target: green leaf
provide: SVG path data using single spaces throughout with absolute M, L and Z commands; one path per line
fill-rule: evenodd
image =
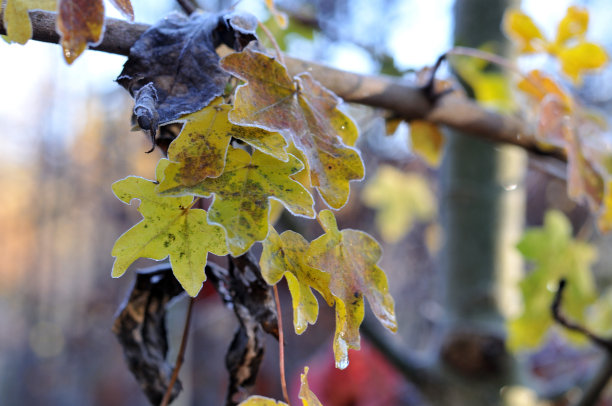
M 318 220 L 326 233 L 312 241 L 308 253 L 308 265 L 330 274 L 330 290 L 336 299 L 336 330 L 334 340 L 334 351 L 337 368 L 344 369 L 348 364 L 348 348 L 360 349 L 359 327 L 364 317 L 364 295 L 368 300 L 372 311 L 385 327 L 394 333 L 397 329 L 393 299 L 389 293 L 387 279 L 383 270 L 376 265 L 382 253 L 381 248 L 375 239 L 363 232 L 350 229 L 339 231 L 333 213 L 327 209 L 319 213 Z
M 305 72 L 293 78 L 289 77 L 287 69 L 274 58 L 247 48 L 241 52 L 228 55 L 221 62 L 221 67 L 248 83 L 239 87 L 235 95 L 234 109 L 229 114 L 230 120 L 239 125 L 254 126 L 281 133 L 287 140 L 293 142 L 305 155 L 310 172 L 311 182 L 319 191 L 325 202 L 333 208 L 340 208 L 347 202 L 349 193 L 349 181 L 362 179 L 364 175 L 363 163 L 357 151 L 349 146 L 354 145 L 358 134 L 355 124 L 337 108 L 339 100 L 335 95 L 323 87 Z
M 142 214 L 144 219 L 120 236 L 113 247 L 112 254 L 115 258 L 112 274 L 114 278 L 124 274 L 129 266 L 138 258 L 143 257 L 160 260 L 169 256 L 174 275 L 189 295 L 195 297 L 206 279 L 204 271 L 209 251 L 217 255 L 227 255 L 225 236 L 221 227 L 209 224 L 206 218 L 206 211 L 199 209 L 190 209 L 194 197 L 172 197 L 160 196 L 154 191 L 157 183 L 138 177 L 132 176 L 113 183 L 113 191 L 120 200 L 128 204 L 135 198 L 141 201 L 138 211 Z M 168 164 L 168 160 L 161 160 L 157 168 L 157 177 L 159 178 Z
M 596 292 L 590 268 L 596 257 L 596 250 L 589 244 L 577 241 L 572 238 L 571 225 L 564 215 L 557 211 L 550 211 L 546 214 L 543 227 L 528 230 L 517 246 L 522 255 L 534 264 L 534 269 L 521 281 L 520 286 L 523 302 L 523 313 L 517 318 L 510 321 L 508 346 L 513 350 L 538 346 L 554 322 L 551 315 L 550 309 L 560 278 L 566 278 L 568 283 L 562 311 L 572 319 L 582 323 L 585 319 L 585 310 L 596 299 Z M 570 337 L 576 340 L 579 336 L 569 333 Z
M 303 164 L 289 153 L 287 162 L 283 162 L 256 150 L 251 157 L 246 151 L 229 147 L 225 169 L 222 175 L 216 178 L 208 178 L 191 187 L 179 187 L 159 191 L 164 194 L 173 195 L 191 194 L 208 197 L 214 193 L 215 197 L 208 213 L 209 222 L 221 225 L 226 231 L 229 250 L 234 257 L 247 251 L 254 242 L 264 240 L 268 232 L 269 198 L 274 198 L 282 202 L 285 207 L 295 215 L 314 217 L 314 202 L 309 192 L 301 185 L 289 176 L 302 170 Z

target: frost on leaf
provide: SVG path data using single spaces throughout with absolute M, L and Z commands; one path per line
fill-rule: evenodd
M 312 267 L 307 264 L 309 243 L 299 234 L 292 231 L 286 231 L 280 235 L 271 226 L 266 239 L 263 243 L 263 250 L 260 261 L 261 273 L 268 284 L 274 285 L 280 281 L 283 276 L 285 277 L 292 297 L 292 303 L 294 311 L 294 326 L 296 334 L 302 334 L 309 324 L 314 324 L 318 317 L 318 302 L 312 290 L 314 289 L 321 293 L 331 307 L 334 301 L 329 288 L 330 275 Z
M 549 285 L 556 286 L 559 280 L 563 278 L 567 279 L 568 285 L 563 307 L 568 317 L 581 323 L 585 320 L 585 310 L 596 299 L 596 291 L 590 268 L 596 257 L 596 251 L 591 245 L 572 239 L 571 224 L 561 212 L 550 211 L 546 214 L 543 227 L 527 230 L 517 247 L 523 256 L 534 264 L 534 269 L 519 283 L 523 302 L 523 310 L 519 317 L 509 322 L 509 347 L 514 350 L 534 347 L 540 344 L 548 330 L 554 323 L 550 310 L 555 291 L 549 289 Z M 570 335 L 575 338 L 582 336 Z
M 348 348 L 360 349 L 359 327 L 364 318 L 364 296 L 366 297 L 374 314 L 385 327 L 393 332 L 397 330 L 393 299 L 389 293 L 387 279 L 383 270 L 376 265 L 381 257 L 382 251 L 377 241 L 364 232 L 350 229 L 339 231 L 333 213 L 327 209 L 319 213 L 318 220 L 326 234 L 312 241 L 308 252 L 308 265 L 330 274 L 329 289 L 335 298 L 336 312 L 336 328 L 334 340 L 334 352 L 337 368 L 344 369 L 348 364 Z
M 291 78 L 285 67 L 274 58 L 247 48 L 241 52 L 228 55 L 220 62 L 223 69 L 248 83 L 239 87 L 235 96 L 234 108 L 229 115 L 230 120 L 239 125 L 254 126 L 281 133 L 287 140 L 293 142 L 306 158 L 310 173 L 311 182 L 319 191 L 326 203 L 333 208 L 341 208 L 346 202 L 349 195 L 349 181 L 362 179 L 364 175 L 364 167 L 359 153 L 351 147 L 357 139 L 357 129 L 353 122 L 337 108 L 340 100 L 332 93 L 323 87 L 306 72 Z
M 219 66 L 219 58 L 214 49 L 223 43 L 239 51 L 255 37 L 256 19 L 252 15 L 238 12 L 207 14 L 194 13 L 189 17 L 176 13 L 171 14 L 153 26 L 142 35 L 131 48 L 129 57 L 117 81 L 133 95 L 138 105 L 137 92 L 151 82 L 157 94 L 157 101 L 154 107 L 159 118 L 160 125 L 177 119 L 183 115 L 201 110 L 216 97 L 222 94 L 229 77 Z M 139 115 L 135 112 L 136 118 L 143 130 L 155 133 L 156 128 L 141 120 Z
M 199 111 L 182 117 L 179 121 L 185 123 L 179 135 L 171 144 L 168 150 L 168 157 L 171 162 L 166 169 L 164 178 L 159 187 L 160 192 L 182 186 L 192 187 L 208 177 L 219 177 L 224 169 L 227 150 L 232 137 L 243 141 L 263 151 L 284 161 L 288 160 L 288 156 L 285 150 L 286 142 L 280 134 L 270 132 L 257 128 L 237 126 L 229 122 L 227 116 L 231 106 L 222 103 L 222 98 L 217 98 L 210 105 Z
M 268 232 L 269 198 L 274 198 L 282 202 L 285 207 L 295 215 L 314 217 L 313 198 L 305 188 L 289 176 L 302 170 L 303 164 L 292 155 L 288 155 L 288 162 L 283 162 L 255 149 L 252 158 L 246 151 L 230 147 L 227 154 L 226 166 L 222 175 L 216 178 L 207 178 L 194 186 L 160 190 L 162 193 L 176 195 L 191 194 L 208 197 L 214 193 L 215 197 L 208 213 L 209 222 L 221 225 L 226 231 L 229 251 L 234 256 L 244 254 L 254 242 L 264 240 Z
M 6 4 L 3 8 L 3 23 L 7 33 L 5 37 L 8 41 L 24 44 L 32 37 L 32 26 L 28 12 L 30 10 L 40 10 L 55 11 L 57 6 L 57 0 L 7 0 Z
M 71 64 L 86 49 L 88 45 L 94 45 L 100 42 L 103 34 L 104 18 L 104 5 L 102 0 L 59 0 L 57 26 L 58 31 L 61 36 L 61 43 L 66 63 Z
M 227 251 L 224 233 L 220 227 L 207 223 L 206 211 L 199 209 L 190 209 L 194 197 L 172 197 L 160 196 L 155 192 L 156 182 L 132 176 L 113 183 L 113 191 L 120 200 L 128 204 L 135 198 L 141 201 L 138 211 L 143 215 L 144 219 L 120 236 L 113 247 L 112 254 L 116 258 L 112 273 L 113 277 L 120 277 L 136 259 L 142 257 L 160 260 L 169 256 L 174 275 L 190 296 L 196 296 L 206 278 L 204 271 L 209 251 L 217 255 L 226 255 Z M 157 168 L 157 177 L 160 177 L 169 161 L 161 160 Z

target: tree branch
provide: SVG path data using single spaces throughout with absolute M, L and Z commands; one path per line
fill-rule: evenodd
M 448 95 L 431 104 L 423 89 L 392 77 L 365 75 L 343 71 L 311 62 L 285 56 L 286 65 L 292 75 L 309 71 L 313 77 L 346 101 L 386 109 L 407 120 L 421 119 L 448 126 L 456 129 L 488 140 L 513 144 L 541 155 L 551 155 L 565 161 L 565 155 L 562 150 L 543 151 L 537 144 L 524 122 L 520 119 L 511 115 L 503 115 L 484 109 L 474 102 L 458 95 Z M 102 42 L 90 49 L 122 55 L 128 55 L 131 45 L 150 27 L 145 24 L 133 24 L 122 20 L 106 18 L 105 32 Z M 42 11 L 30 11 L 34 40 L 52 43 L 59 43 L 59 36 L 55 30 L 56 13 Z M 0 19 L 0 34 L 6 34 L 6 29 Z

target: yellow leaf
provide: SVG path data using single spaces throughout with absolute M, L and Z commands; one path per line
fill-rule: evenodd
M 277 401 L 273 399 L 260 396 L 251 396 L 237 406 L 288 406 L 287 404 L 281 401 Z
M 163 194 L 178 195 L 191 194 L 208 197 L 214 193 L 215 197 L 208 213 L 209 222 L 221 225 L 226 231 L 229 251 L 235 257 L 247 251 L 254 242 L 264 240 L 268 232 L 269 197 L 277 199 L 283 203 L 285 207 L 295 215 L 314 217 L 313 199 L 309 192 L 289 176 L 303 169 L 302 163 L 292 155 L 288 155 L 288 162 L 282 162 L 255 149 L 252 158 L 246 151 L 229 147 L 226 166 L 222 175 L 216 178 L 207 178 L 192 187 L 180 186 L 176 188 L 160 190 Z
M 565 47 L 560 50 L 558 54 L 558 58 L 561 64 L 562 71 L 566 74 L 576 83 L 581 83 L 581 75 L 586 71 L 600 68 L 608 62 L 608 56 L 605 50 L 600 46 L 596 44 L 587 42 L 583 42 L 571 47 Z
M 444 135 L 438 126 L 430 122 L 418 120 L 415 120 L 410 123 L 410 137 L 412 149 L 413 152 L 420 157 L 430 166 L 435 168 L 439 166 L 441 160 L 445 139 Z
M 235 95 L 234 109 L 229 114 L 230 120 L 239 125 L 254 126 L 281 133 L 287 141 L 291 141 L 304 155 L 307 161 L 312 185 L 316 187 L 327 204 L 336 209 L 342 207 L 349 198 L 349 181 L 362 179 L 364 175 L 364 166 L 358 151 L 350 147 L 355 143 L 358 134 L 355 124 L 343 113 L 337 107 L 340 101 L 336 96 L 312 78 L 310 74 L 303 73 L 291 78 L 285 67 L 274 58 L 248 48 L 241 52 L 228 55 L 220 63 L 225 70 L 248 83 L 239 87 Z
M 165 176 L 158 190 L 163 191 L 182 186 L 193 186 L 208 177 L 219 177 L 223 171 L 227 150 L 232 137 L 246 142 L 258 149 L 287 162 L 288 156 L 285 151 L 286 143 L 282 136 L 277 133 L 271 133 L 262 129 L 251 127 L 242 127 L 230 123 L 227 116 L 231 106 L 222 103 L 222 98 L 217 98 L 207 107 L 199 111 L 185 116 L 177 121 L 185 123 L 179 135 L 171 144 L 168 150 L 168 157 L 171 162 L 166 169 Z
M 562 46 L 568 41 L 574 39 L 582 39 L 587 30 L 589 21 L 589 13 L 585 8 L 577 6 L 570 6 L 567 10 L 566 14 L 559 24 L 555 41 L 558 46 Z
M 265 0 L 265 3 L 269 11 L 274 17 L 275 20 L 281 29 L 286 29 L 288 26 L 288 19 L 286 14 L 277 10 L 274 3 L 274 0 Z
M 416 220 L 426 222 L 433 219 L 436 213 L 436 199 L 427 182 L 421 175 L 403 172 L 391 166 L 380 166 L 374 178 L 367 182 L 361 196 L 365 205 L 376 209 L 375 222 L 384 240 L 391 243 L 397 242 L 409 232 Z
M 328 287 L 330 278 L 328 274 L 312 267 L 306 263 L 309 244 L 301 235 L 292 231 L 286 231 L 279 236 L 274 228 L 270 228 L 267 238 L 263 243 L 263 250 L 260 261 L 261 273 L 268 284 L 273 285 L 279 282 L 281 278 L 285 276 L 291 293 L 294 312 L 294 326 L 296 334 L 302 334 L 309 324 L 314 324 L 318 316 L 318 302 L 311 289 L 313 288 L 321 293 L 330 306 L 335 302 Z
M 32 27 L 28 12 L 30 10 L 38 10 L 55 11 L 57 7 L 57 0 L 7 0 L 4 10 L 3 21 L 7 33 L 5 37 L 8 41 L 15 42 L 24 45 L 32 36 Z
M 372 311 L 385 327 L 393 332 L 397 330 L 393 299 L 389 293 L 387 279 L 383 270 L 376 265 L 380 258 L 382 251 L 377 241 L 366 233 L 350 229 L 339 231 L 332 211 L 322 210 L 317 219 L 326 233 L 312 241 L 308 253 L 308 265 L 330 274 L 330 290 L 336 299 L 336 328 L 334 340 L 334 352 L 337 368 L 343 369 L 348 366 L 348 348 L 359 349 L 360 343 L 359 328 L 364 316 L 364 295 L 368 300 Z
M 128 204 L 135 198 L 141 201 L 138 211 L 143 215 L 143 220 L 120 236 L 113 247 L 112 254 L 116 259 L 113 266 L 112 277 L 120 277 L 136 259 L 143 257 L 160 260 L 169 256 L 174 275 L 189 295 L 195 297 L 206 279 L 204 271 L 209 251 L 217 255 L 227 255 L 227 249 L 222 227 L 207 223 L 206 211 L 199 209 L 190 209 L 194 197 L 168 197 L 160 196 L 155 192 L 156 182 L 132 176 L 113 183 L 113 191 L 120 200 Z M 161 160 L 157 169 L 158 179 L 169 162 L 166 160 Z
M 301 376 L 301 384 L 299 394 L 299 398 L 302 400 L 303 406 L 323 406 L 314 393 L 310 390 L 308 385 L 307 376 L 309 368 L 305 366 L 304 372 Z
M 565 110 L 570 111 L 573 105 L 572 100 L 568 93 L 556 82 L 550 77 L 539 70 L 533 70 L 527 73 L 527 77 L 523 78 L 517 85 L 518 89 L 533 97 L 537 101 L 541 103 L 545 96 L 552 94 L 557 96 L 562 101 L 565 106 Z
M 519 43 L 520 47 L 520 52 L 527 53 L 542 51 L 546 43 L 546 40 L 540 30 L 530 17 L 518 10 L 508 10 L 504 16 L 503 23 L 503 28 L 507 35 L 508 35 Z

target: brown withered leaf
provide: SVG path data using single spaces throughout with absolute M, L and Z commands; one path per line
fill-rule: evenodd
M 116 8 L 127 18 L 131 21 L 134 21 L 134 13 L 132 5 L 130 0 L 109 0 L 112 5 Z
M 255 38 L 257 20 L 250 14 L 235 12 L 227 13 L 209 14 L 195 13 L 188 17 L 178 13 L 171 14 L 147 30 L 131 48 L 129 58 L 116 81 L 134 96 L 136 105 L 140 104 L 140 89 L 146 86 L 151 86 L 155 89 L 157 100 L 154 105 L 158 118 L 158 122 L 147 119 L 152 110 L 147 109 L 144 121 L 140 112 L 135 110 L 135 117 L 142 129 L 154 135 L 158 124 L 164 124 L 177 119 L 183 115 L 200 110 L 206 106 L 216 97 L 223 93 L 229 75 L 219 67 L 219 58 L 214 50 L 218 45 L 225 44 L 239 50 Z
M 88 44 L 94 45 L 100 42 L 102 38 L 104 21 L 104 5 L 102 0 L 60 0 L 58 8 L 57 29 L 61 36 L 61 43 L 65 59 L 68 64 L 72 64 L 77 57 L 87 48 Z
M 126 299 L 120 308 L 113 325 L 113 331 L 122 346 L 129 369 L 137 380 L 146 396 L 153 405 L 159 405 L 166 391 L 173 369 L 166 359 L 168 348 L 166 324 L 165 318 L 167 303 L 184 292 L 183 288 L 173 275 L 170 264 L 165 263 L 138 271 L 135 282 Z M 172 391 L 172 400 L 178 395 L 182 387 L 178 379 Z

